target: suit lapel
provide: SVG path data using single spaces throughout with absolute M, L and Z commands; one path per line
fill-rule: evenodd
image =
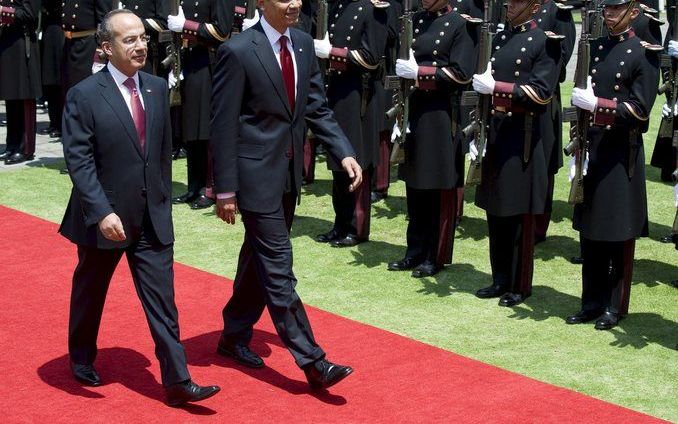
M 308 73 L 308 68 L 309 64 L 308 61 L 309 53 L 302 50 L 302 42 L 297 32 L 291 28 L 290 32 L 292 44 L 294 49 L 294 53 L 297 70 L 296 92 L 295 111 L 295 115 L 297 115 L 305 110 L 305 105 L 298 101 L 306 98 L 306 90 L 309 85 L 303 81 Z
M 145 127 L 146 131 L 145 144 L 145 157 L 148 157 L 148 153 L 150 152 L 150 144 L 153 142 L 152 131 L 153 118 L 155 117 L 156 107 L 155 100 L 157 95 L 152 91 L 148 76 L 146 74 L 139 72 L 140 87 L 140 91 L 143 99 L 145 116 Z
M 130 112 L 113 78 L 105 67 L 100 73 L 99 83 L 102 87 L 100 92 L 106 101 L 110 106 L 122 124 L 128 136 L 129 140 L 133 145 L 139 155 L 144 156 L 143 152 L 141 152 L 140 145 L 133 120 Z
M 257 57 L 272 83 L 278 96 L 287 110 L 288 114 L 292 115 L 290 106 L 285 89 L 284 83 L 280 66 L 276 58 L 272 48 L 259 22 L 254 28 L 252 41 L 255 46 L 254 51 Z

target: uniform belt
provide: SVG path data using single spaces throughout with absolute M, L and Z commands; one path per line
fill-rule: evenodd
M 523 114 L 528 113 L 526 109 L 520 106 L 512 106 L 508 107 L 502 106 L 493 106 L 493 110 L 497 112 L 505 113 L 518 114 Z
M 68 31 L 64 30 L 64 36 L 68 39 L 72 39 L 83 38 L 92 35 L 96 34 L 96 30 L 92 29 L 93 30 L 75 31 Z

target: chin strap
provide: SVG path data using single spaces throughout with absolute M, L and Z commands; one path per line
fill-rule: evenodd
M 532 14 L 529 14 L 529 19 L 517 19 L 522 17 L 525 12 L 531 10 L 532 6 L 537 3 L 538 0 L 530 0 L 526 5 L 514 19 L 514 21 L 520 22 L 520 24 L 521 24 L 528 21 L 532 18 Z M 512 21 L 510 26 L 517 26 L 515 25 L 514 25 Z
M 610 34 L 613 35 L 620 33 L 615 31 L 619 25 L 620 24 L 622 23 L 627 16 L 632 10 L 635 4 L 635 0 L 633 0 L 629 2 L 627 7 L 623 14 L 617 22 L 610 28 L 609 29 Z

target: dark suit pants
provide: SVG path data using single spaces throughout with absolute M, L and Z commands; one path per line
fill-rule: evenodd
M 605 309 L 625 316 L 628 312 L 635 246 L 635 239 L 617 242 L 595 241 L 580 236 L 580 241 L 582 256 L 584 260 L 582 267 L 582 310 L 601 310 Z
M 370 194 L 373 169 L 371 166 L 363 169 L 363 180 L 361 184 L 353 193 L 348 190 L 351 182 L 347 172 L 341 171 L 333 171 L 332 201 L 335 214 L 334 230 L 341 236 L 345 236 L 349 235 L 364 240 L 369 238 L 370 229 L 371 207 Z
M 7 129 L 6 150 L 15 153 L 22 153 L 27 156 L 33 156 L 35 152 L 36 134 L 36 99 L 31 99 L 27 100 L 5 100 L 6 107 Z
M 223 311 L 224 325 L 223 337 L 230 342 L 248 344 L 252 337 L 253 327 L 267 306 L 277 332 L 284 344 L 292 354 L 298 366 L 302 367 L 323 357 L 325 353 L 316 342 L 302 302 L 295 290 L 296 280 L 292 270 L 292 247 L 289 235 L 289 230 L 294 212 L 294 194 L 286 193 L 278 209 L 270 213 L 257 213 L 241 209 L 242 218 L 245 228 L 245 238 L 240 253 L 233 294 Z
M 526 214 L 503 217 L 487 214 L 487 219 L 489 231 L 490 255 L 493 283 L 500 286 L 507 288 L 509 292 L 523 295 L 523 297 L 531 296 L 532 284 L 534 240 L 534 215 Z
M 79 261 L 74 273 L 70 307 L 69 336 L 69 353 L 72 361 L 79 364 L 93 364 L 97 351 L 96 341 L 107 291 L 111 278 L 123 254 L 126 254 L 138 296 L 141 301 L 156 348 L 155 353 L 160 363 L 162 382 L 166 386 L 189 379 L 184 349 L 180 342 L 177 309 L 174 301 L 173 272 L 173 245 L 160 245 L 152 230 L 143 231 L 139 241 L 126 249 L 101 249 L 82 246 L 78 245 L 78 255 Z M 145 228 L 151 228 L 149 223 Z
M 420 261 L 428 260 L 440 266 L 451 262 L 453 248 L 456 218 L 456 189 L 417 189 L 406 186 L 407 203 L 409 220 L 407 230 L 407 248 L 406 257 L 414 258 Z

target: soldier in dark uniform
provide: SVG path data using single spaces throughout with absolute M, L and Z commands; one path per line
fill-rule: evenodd
M 413 56 L 408 60 L 398 59 L 396 63 L 396 74 L 402 78 L 415 79 L 417 88 L 410 97 L 409 123 L 410 133 L 405 139 L 405 161 L 399 168 L 399 177 L 405 181 L 409 221 L 407 231 L 407 249 L 404 259 L 389 263 L 388 270 L 406 270 L 414 268 L 412 277 L 424 277 L 434 275 L 447 263 L 451 263 L 456 219 L 456 201 L 457 187 L 462 184 L 464 155 L 461 144 L 461 129 L 458 124 L 461 89 L 469 84 L 476 67 L 477 26 L 482 20 L 461 15 L 453 11 L 449 0 L 422 0 L 424 10 L 413 15 Z
M 0 0 L 0 100 L 5 100 L 7 120 L 7 129 L 6 150 L 0 156 L 8 164 L 14 164 L 33 159 L 35 151 L 36 121 L 36 98 L 41 96 L 39 53 L 37 38 L 38 18 L 40 11 L 40 0 Z
M 182 123 L 183 137 L 187 151 L 188 187 L 187 192 L 173 199 L 173 204 L 190 203 L 192 209 L 200 209 L 210 207 L 214 202 L 207 190 L 210 181 L 208 146 L 210 131 L 210 106 L 213 68 L 216 58 L 216 49 L 230 34 L 234 16 L 234 0 L 192 0 L 182 2 L 182 8 L 178 16 L 168 16 L 168 26 L 170 30 L 181 33 L 186 47 L 182 51 L 182 68 L 184 79 L 181 84 L 182 106 Z
M 500 297 L 499 306 L 512 306 L 518 304 L 531 295 L 534 239 L 534 215 L 544 213 L 547 194 L 548 160 L 542 137 L 547 107 L 555 92 L 561 68 L 562 49 L 560 43 L 564 36 L 545 33 L 537 24 L 533 16 L 542 8 L 538 0 L 509 0 L 508 4 L 506 29 L 497 33 L 493 40 L 491 61 L 486 72 L 474 75 L 473 88 L 481 94 L 492 95 L 492 111 L 486 152 L 476 153 L 485 156 L 482 168 L 482 181 L 476 191 L 475 204 L 486 211 L 489 231 L 490 256 L 493 284 L 477 291 L 476 296 L 483 298 Z M 470 146 L 472 154 L 476 146 Z
M 558 84 L 552 100 L 547 106 L 547 113 L 542 115 L 544 119 L 542 139 L 547 157 L 548 175 L 548 186 L 545 213 L 535 215 L 535 244 L 545 240 L 550 221 L 553 201 L 555 175 L 563 165 L 562 154 L 563 149 L 562 136 L 562 113 L 560 89 L 560 84 Z M 572 55 L 576 39 L 576 31 L 571 11 L 573 6 L 554 0 L 543 0 L 541 9 L 535 17 L 538 26 L 542 29 L 565 37 L 561 44 L 563 53 L 559 78 L 559 83 L 564 82 L 566 77 L 566 67 Z
M 62 27 L 65 38 L 61 80 L 62 84 L 62 92 L 64 96 L 70 88 L 92 74 L 95 62 L 100 61 L 97 53 L 97 43 L 95 36 L 97 26 L 102 22 L 105 15 L 118 6 L 118 2 L 113 0 L 80 0 L 76 1 L 62 1 Z
M 326 80 L 328 101 L 342 130 L 347 136 L 357 154 L 357 160 L 363 170 L 363 184 L 354 192 L 349 191 L 350 179 L 339 163 L 328 157 L 328 165 L 333 175 L 332 201 L 335 213 L 334 227 L 329 231 L 316 237 L 316 241 L 329 243 L 334 247 L 353 246 L 368 239 L 370 224 L 370 197 L 371 177 L 375 166 L 378 162 L 378 134 L 384 110 L 377 110 L 376 93 L 376 80 L 381 74 L 380 70 L 382 55 L 385 50 L 387 34 L 387 14 L 385 9 L 389 4 L 375 0 L 336 0 L 331 3 L 328 21 L 330 35 L 323 40 L 314 40 L 316 55 L 323 59 L 329 58 L 329 73 Z
M 40 132 L 53 138 L 61 138 L 61 117 L 63 109 L 63 102 L 61 90 L 61 66 L 63 54 L 64 36 L 61 26 L 62 0 L 42 0 L 41 29 L 41 71 L 43 96 L 48 105 L 49 126 Z
M 148 53 L 146 64 L 142 70 L 157 76 L 165 76 L 160 64 L 164 57 L 163 45 L 159 39 L 161 33 L 167 30 L 166 19 L 169 13 L 169 0 L 122 0 L 122 6 L 136 14 L 143 21 L 146 33 L 150 38 L 148 45 Z
M 588 167 L 584 179 L 584 202 L 575 206 L 572 226 L 580 232 L 580 241 L 583 260 L 582 274 L 583 286 L 581 311 L 567 318 L 569 325 L 597 319 L 595 328 L 602 330 L 616 326 L 620 318 L 628 312 L 628 307 L 636 237 L 648 236 L 648 223 L 642 134 L 648 130 L 649 115 L 657 93 L 658 77 L 658 53 L 663 47 L 645 42 L 635 35 L 630 22 L 641 12 L 633 0 L 605 0 L 604 16 L 609 35 L 592 41 L 589 84 L 586 89 L 573 89 L 572 104 L 593 113 L 593 123 L 588 132 Z
M 662 40 L 662 35 L 661 26 L 665 24 L 659 17 L 658 19 L 659 13 L 655 6 L 651 6 L 641 3 L 637 3 L 638 7 L 640 11 L 639 15 L 635 18 L 631 24 L 637 37 L 638 37 L 642 40 L 652 44 L 661 44 Z

